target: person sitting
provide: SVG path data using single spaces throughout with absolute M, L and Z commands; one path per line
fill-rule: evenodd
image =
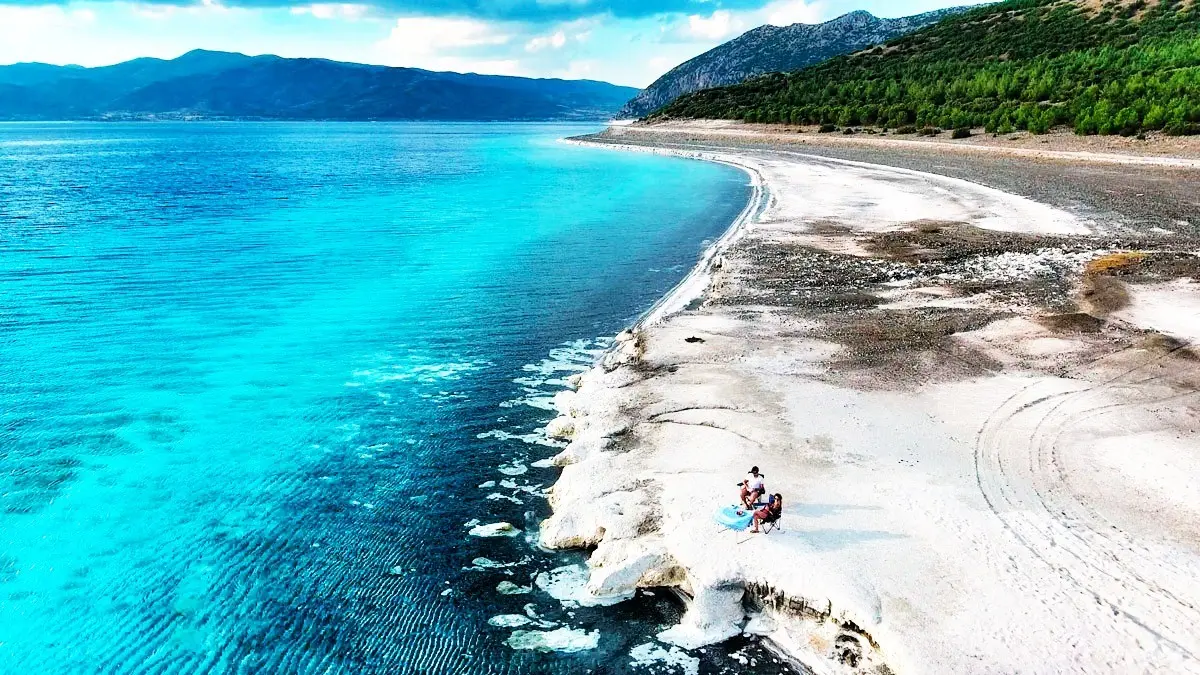
M 780 493 L 776 493 L 770 496 L 770 497 L 767 505 L 754 511 L 752 521 L 753 526 L 752 533 L 760 533 L 760 524 L 764 525 L 776 522 L 780 517 L 782 513 L 782 497 Z
M 739 484 L 741 491 L 740 497 L 743 504 L 747 509 L 753 509 L 756 502 L 765 492 L 764 478 L 759 472 L 759 467 L 753 466 L 745 481 Z

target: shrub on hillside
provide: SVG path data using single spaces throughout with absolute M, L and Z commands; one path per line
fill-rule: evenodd
M 972 137 L 972 132 L 970 128 L 961 127 L 953 130 L 951 137 L 953 139 L 963 139 Z
M 1166 134 L 1172 136 L 1181 136 L 1200 135 L 1200 124 L 1192 124 L 1180 122 L 1174 122 L 1163 128 Z

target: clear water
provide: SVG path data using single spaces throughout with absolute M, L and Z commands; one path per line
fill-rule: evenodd
M 535 435 L 561 377 L 589 364 L 597 348 L 680 279 L 707 241 L 723 230 L 746 202 L 746 178 L 732 169 L 696 162 L 566 146 L 555 139 L 588 130 L 566 125 L 138 124 L 0 125 L 0 673 L 498 673 L 638 671 L 627 654 L 677 618 L 677 605 L 650 594 L 608 609 L 567 608 L 540 591 L 506 596 L 495 591 L 500 580 L 527 586 L 536 573 L 579 561 L 578 555 L 538 552 L 527 536 L 486 540 L 468 535 L 467 521 L 510 521 L 529 531 L 547 511 L 539 490 L 554 480 L 554 470 L 528 466 L 555 453 Z M 513 650 L 505 643 L 514 629 L 489 626 L 489 617 L 531 611 L 559 625 L 600 634 L 597 647 L 571 654 Z M 755 645 L 733 644 L 694 654 L 703 670 L 743 670 L 730 651 L 771 662 Z M 477 570 L 478 556 L 516 566 Z

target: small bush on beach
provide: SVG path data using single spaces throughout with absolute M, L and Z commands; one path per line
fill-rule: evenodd
M 1089 276 L 1116 275 L 1127 272 L 1147 258 L 1146 253 L 1132 252 L 1120 252 L 1106 255 L 1089 262 L 1085 268 L 1085 274 Z
M 906 135 L 918 133 L 916 127 L 911 125 L 905 125 L 899 127 L 895 130 L 895 134 L 900 135 Z
M 831 133 L 836 131 L 837 129 L 836 125 L 830 124 L 822 124 L 819 129 L 819 133 Z
M 1163 131 L 1170 136 L 1183 136 L 1200 135 L 1200 124 L 1190 124 L 1179 122 L 1168 124 Z
M 973 135 L 971 129 L 967 128 L 957 128 L 953 130 L 951 137 L 953 139 L 962 139 L 969 138 Z

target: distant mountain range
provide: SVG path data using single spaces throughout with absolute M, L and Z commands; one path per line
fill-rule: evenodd
M 638 90 L 600 82 L 462 74 L 337 62 L 321 59 L 296 59 L 196 50 L 172 60 L 143 58 L 111 66 L 92 68 L 26 63 L 0 67 L 0 119 L 57 120 L 108 118 L 226 118 L 358 120 L 606 120 Z
M 704 89 L 739 83 L 750 77 L 766 73 L 792 71 L 885 42 L 937 22 L 946 17 L 964 11 L 968 8 L 951 8 L 898 19 L 879 18 L 865 11 L 856 11 L 821 24 L 795 24 L 785 27 L 767 25 L 755 29 L 686 62 L 668 72 L 628 102 L 618 114 L 618 118 L 637 118 L 645 116 L 684 94 Z

